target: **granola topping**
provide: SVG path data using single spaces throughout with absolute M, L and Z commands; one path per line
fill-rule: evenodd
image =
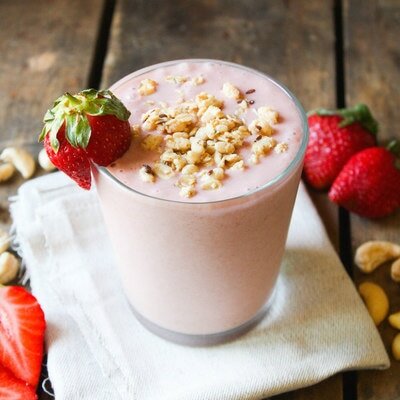
M 157 87 L 157 82 L 151 79 L 145 79 L 141 81 L 138 89 L 138 93 L 142 96 L 146 96 L 152 94 L 156 91 Z
M 279 143 L 273 136 L 275 132 L 274 126 L 280 122 L 278 112 L 266 106 L 254 109 L 255 117 L 248 125 L 241 117 L 255 101 L 246 99 L 245 95 L 254 93 L 256 89 L 249 89 L 243 93 L 228 81 L 221 86 L 221 99 L 203 90 L 192 99 L 186 100 L 182 96 L 174 105 L 161 102 L 155 103 L 147 102 L 152 107 L 141 116 L 141 125 L 136 125 L 132 130 L 133 134 L 140 139 L 140 144 L 144 151 L 154 152 L 157 158 L 153 165 L 143 165 L 138 172 L 142 181 L 152 183 L 159 179 L 168 180 L 174 177 L 174 184 L 182 197 L 189 198 L 195 196 L 198 190 L 217 190 L 221 188 L 230 171 L 243 171 L 247 168 L 253 168 L 274 149 L 277 154 L 285 152 L 288 148 L 287 143 Z M 177 85 L 189 84 L 196 86 L 205 82 L 202 76 L 192 78 L 185 76 L 167 76 L 165 81 Z M 145 96 L 155 92 L 159 84 L 151 79 L 143 79 L 138 90 L 140 95 Z M 224 113 L 224 98 L 236 100 L 237 108 L 234 114 Z M 251 157 L 245 161 L 240 153 L 243 147 L 251 148 Z

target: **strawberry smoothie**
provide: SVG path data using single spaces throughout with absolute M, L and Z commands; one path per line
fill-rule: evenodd
M 241 333 L 262 317 L 271 300 L 283 254 L 290 219 L 301 173 L 303 158 L 308 136 L 306 118 L 302 107 L 289 91 L 264 74 L 235 64 L 212 60 L 183 60 L 164 63 L 146 68 L 127 76 L 112 86 L 111 90 L 129 109 L 133 135 L 132 145 L 125 155 L 107 168 L 99 168 L 93 172 L 109 235 L 114 248 L 124 290 L 135 313 L 144 325 L 165 338 L 187 344 L 213 343 Z

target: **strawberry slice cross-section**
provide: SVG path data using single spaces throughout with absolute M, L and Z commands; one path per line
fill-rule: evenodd
M 36 388 L 39 380 L 43 355 L 43 351 L 44 335 L 46 324 L 43 311 L 34 296 L 28 292 L 25 288 L 17 286 L 11 286 L 7 287 L 0 287 L 0 364 L 8 370 L 18 379 Z
M 38 398 L 33 387 L 17 378 L 8 370 L 0 365 L 0 399 L 5 400 L 35 400 Z

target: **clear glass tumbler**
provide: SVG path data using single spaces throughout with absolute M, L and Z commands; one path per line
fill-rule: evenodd
M 300 178 L 305 150 L 308 138 L 307 118 L 298 100 L 282 85 L 260 72 L 238 65 L 227 63 L 275 82 L 295 105 L 302 123 L 302 138 L 298 152 L 289 165 L 282 173 L 255 190 L 235 198 L 204 203 L 166 200 L 149 196 L 129 188 L 117 179 L 105 168 L 99 167 L 94 172 L 96 186 L 109 236 L 114 248 L 123 288 L 135 314 L 142 324 L 158 335 L 175 342 L 191 345 L 212 344 L 230 339 L 246 331 L 261 319 L 271 302 L 283 255 L 290 220 Z M 160 66 L 181 62 L 171 61 L 146 68 L 129 75 L 113 85 L 110 90 L 118 92 L 119 85 Z M 196 62 L 210 60 L 192 60 Z

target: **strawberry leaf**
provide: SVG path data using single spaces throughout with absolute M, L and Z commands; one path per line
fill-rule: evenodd
M 104 90 L 98 91 L 94 89 L 86 89 L 74 95 L 66 93 L 58 98 L 54 103 L 52 108 L 46 112 L 43 120 L 44 126 L 39 136 L 39 141 L 43 141 L 46 136 L 50 134 L 50 142 L 54 151 L 57 152 L 59 147 L 59 143 L 57 139 L 57 133 L 64 123 L 66 124 L 66 137 L 69 143 L 74 147 L 85 148 L 88 146 L 91 134 L 91 130 L 87 115 L 95 116 L 112 115 L 123 121 L 127 121 L 130 115 L 130 113 L 119 99 L 109 90 Z
M 74 114 L 66 115 L 65 119 L 66 121 L 66 136 L 68 140 L 72 146 L 77 147 L 86 148 L 90 139 L 91 129 L 86 115 Z
M 374 135 L 376 135 L 378 131 L 378 123 L 373 117 L 368 107 L 364 104 L 360 103 L 350 108 L 346 108 L 335 110 L 330 110 L 322 108 L 314 110 L 308 113 L 308 115 L 316 114 L 322 116 L 341 116 L 342 120 L 339 125 L 341 127 L 345 127 L 354 123 L 358 122 L 367 130 Z
M 390 151 L 395 156 L 395 160 L 394 162 L 396 169 L 400 170 L 400 141 L 396 139 L 392 140 L 391 140 L 386 147 L 386 149 Z
M 64 122 L 63 118 L 60 116 L 56 116 L 52 122 L 51 121 L 50 135 L 50 139 L 51 145 L 54 151 L 57 152 L 59 148 L 59 142 L 57 138 L 57 135 L 59 130 L 63 124 Z

